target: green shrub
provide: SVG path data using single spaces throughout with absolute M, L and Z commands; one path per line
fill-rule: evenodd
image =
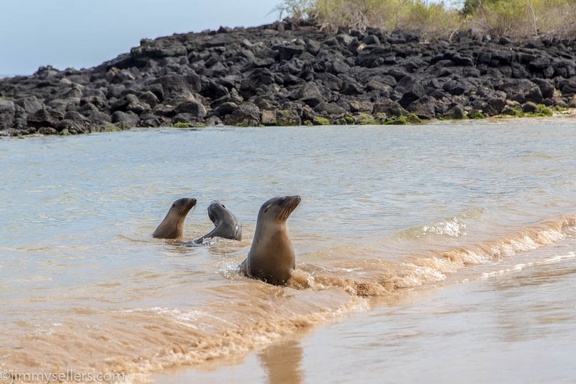
M 345 123 L 348 124 L 355 124 L 356 122 L 356 118 L 355 120 L 354 116 L 349 115 L 345 115 L 344 118 Z
M 467 25 L 478 33 L 500 36 L 505 35 L 519 38 L 532 36 L 543 33 L 560 37 L 574 37 L 576 30 L 574 15 L 576 11 L 576 1 L 571 0 L 469 0 L 464 5 L 463 14 L 467 15 Z
M 549 117 L 553 116 L 553 111 L 548 107 L 544 105 L 538 105 L 538 108 L 536 112 L 536 115 L 543 117 Z
M 422 122 L 420 118 L 416 115 L 412 113 L 409 113 L 406 117 L 407 123 L 412 124 L 419 124 Z
M 360 113 L 355 116 L 355 123 L 359 125 L 377 125 L 378 123 L 374 116 L 370 114 L 366 113 Z
M 468 118 L 471 119 L 483 119 L 486 117 L 482 112 L 482 111 L 477 110 L 473 110 L 468 113 Z
M 391 117 L 387 119 L 384 123 L 384 125 L 405 125 L 407 124 L 407 120 L 405 116 L 401 115 L 402 116 L 395 117 Z
M 331 123 L 329 119 L 325 117 L 317 116 L 315 116 L 312 123 L 315 125 L 330 125 Z
M 122 126 L 113 124 L 111 123 L 105 123 L 101 130 L 104 132 L 118 132 L 123 130 Z
M 396 29 L 413 30 L 418 29 L 424 39 L 435 38 L 451 38 L 457 31 L 470 29 L 479 34 L 489 34 L 493 36 L 529 37 L 541 33 L 551 36 L 570 38 L 576 37 L 576 0 L 465 0 L 461 10 L 445 6 L 445 2 L 436 2 L 420 0 L 284 0 L 276 9 L 282 17 L 285 13 L 296 18 L 316 18 L 323 27 L 335 30 L 340 27 L 346 27 L 364 30 L 368 27 L 380 28 L 389 33 Z

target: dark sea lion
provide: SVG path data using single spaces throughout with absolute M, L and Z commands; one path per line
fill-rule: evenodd
M 249 277 L 261 280 L 274 285 L 285 285 L 295 267 L 295 256 L 291 240 L 287 231 L 286 222 L 288 218 L 301 201 L 300 196 L 275 197 L 265 202 L 259 210 L 254 238 L 248 255 L 239 268 L 240 272 Z
M 242 226 L 234 215 L 220 202 L 212 202 L 208 208 L 208 215 L 210 219 L 214 224 L 215 228 L 207 234 L 196 240 L 193 242 L 198 244 L 202 243 L 205 239 L 209 239 L 215 237 L 220 237 L 228 239 L 238 240 L 242 240 Z
M 190 210 L 194 208 L 197 202 L 195 198 L 182 198 L 177 200 L 173 203 L 165 217 L 158 227 L 157 227 L 152 236 L 155 238 L 168 239 L 177 239 L 182 237 L 183 233 L 183 227 L 185 219 Z

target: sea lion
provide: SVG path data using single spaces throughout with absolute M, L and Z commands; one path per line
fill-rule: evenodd
M 286 222 L 289 216 L 299 204 L 301 200 L 300 196 L 275 197 L 265 202 L 259 210 L 254 237 L 248 256 L 241 264 L 239 268 L 240 272 L 249 277 L 261 280 L 274 285 L 285 285 L 295 267 L 295 256 L 292 244 L 287 231 Z
M 242 226 L 237 219 L 225 206 L 225 205 L 219 202 L 212 202 L 208 208 L 208 216 L 215 226 L 213 230 L 193 242 L 199 244 L 203 243 L 204 239 L 209 239 L 215 237 L 219 237 L 236 240 L 242 240 Z
M 180 198 L 173 203 L 165 217 L 158 227 L 157 227 L 152 236 L 155 238 L 170 239 L 177 239 L 182 237 L 183 233 L 183 225 L 186 217 L 190 210 L 195 207 L 197 200 L 194 198 Z

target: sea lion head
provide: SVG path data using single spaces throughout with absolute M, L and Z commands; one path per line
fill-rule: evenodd
M 291 196 L 275 197 L 266 201 L 260 208 L 257 220 L 257 224 L 266 221 L 272 221 L 279 224 L 284 224 L 290 215 L 301 202 L 301 197 L 297 195 Z
M 156 229 L 153 234 L 153 238 L 174 239 L 181 238 L 183 234 L 183 227 L 184 221 L 188 213 L 195 207 L 197 200 L 194 198 L 180 198 L 173 203 L 164 219 Z
M 215 226 L 215 229 L 203 237 L 205 238 L 217 236 L 237 240 L 242 240 L 242 226 L 232 212 L 227 209 L 225 205 L 217 201 L 213 201 L 208 208 L 208 216 Z

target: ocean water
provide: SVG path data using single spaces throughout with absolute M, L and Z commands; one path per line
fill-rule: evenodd
M 150 129 L 65 137 L 2 138 L 0 144 L 0 380 L 27 379 L 26 374 L 64 373 L 70 382 L 74 375 L 101 375 L 99 379 L 120 382 L 347 383 L 351 382 L 470 383 L 498 382 L 517 383 L 576 382 L 576 319 L 576 120 L 569 118 L 547 119 L 439 122 L 419 126 Z M 300 194 L 303 201 L 287 222 L 297 256 L 295 272 L 287 287 L 276 287 L 240 276 L 236 269 L 249 250 L 260 205 L 271 196 Z M 243 241 L 217 240 L 199 247 L 150 237 L 174 200 L 183 197 L 195 197 L 199 203 L 186 219 L 185 240 L 195 239 L 213 229 L 205 210 L 214 199 L 222 202 L 243 222 Z

